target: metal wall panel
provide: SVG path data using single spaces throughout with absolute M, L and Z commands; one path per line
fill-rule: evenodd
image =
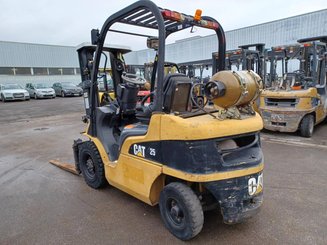
M 79 67 L 76 49 L 75 47 L 65 46 L 46 45 L 38 44 L 21 43 L 0 41 L 0 67 Z
M 9 83 L 16 83 L 24 87 L 25 87 L 26 83 L 45 83 L 51 85 L 56 82 L 71 82 L 75 84 L 79 84 L 81 81 L 81 76 L 79 75 L 71 75 L 67 76 L 63 75 L 43 76 L 16 76 L 4 75 L 0 75 L 0 84 Z

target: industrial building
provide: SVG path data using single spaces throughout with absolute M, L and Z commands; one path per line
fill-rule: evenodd
M 78 84 L 80 80 L 78 59 L 76 51 L 76 47 L 23 43 L 0 41 L 0 83 L 7 83 L 12 82 L 24 85 L 28 82 L 44 82 L 48 83 L 68 81 Z M 322 10 L 283 19 L 238 29 L 226 32 L 227 50 L 235 49 L 240 45 L 255 43 L 265 43 L 267 48 L 278 45 L 290 44 L 295 43 L 298 39 L 307 37 L 327 35 L 327 9 Z M 166 60 L 178 63 L 197 62 L 207 61 L 211 59 L 211 53 L 217 50 L 217 42 L 215 34 L 203 37 L 198 37 L 179 40 L 174 43 L 167 45 L 166 52 Z M 125 58 L 127 64 L 138 65 L 153 61 L 155 55 L 153 50 L 146 49 L 129 53 Z M 207 71 L 204 75 L 211 74 L 211 71 Z

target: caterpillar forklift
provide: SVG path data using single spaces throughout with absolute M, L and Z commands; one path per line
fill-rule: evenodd
M 264 122 L 264 128 L 272 131 L 289 132 L 295 132 L 299 130 L 302 137 L 311 137 L 314 130 L 314 126 L 323 121 L 327 115 L 327 99 L 326 76 L 327 52 L 326 47 L 327 41 L 327 37 L 323 37 L 315 37 L 298 40 L 298 44 L 273 47 L 268 53 L 268 59 L 270 62 L 270 73 L 266 88 L 261 94 L 259 110 Z
M 258 95 L 260 77 L 252 71 L 225 72 L 225 59 L 220 59 L 217 64 L 218 71 L 205 86 L 205 94 L 215 105 L 215 109 L 193 112 L 188 106 L 190 101 L 192 82 L 185 74 L 177 73 L 164 75 L 165 47 L 165 38 L 176 32 L 196 26 L 213 30 L 217 37 L 219 57 L 225 57 L 225 36 L 222 26 L 214 19 L 207 16 L 201 16 L 201 11 L 197 10 L 194 16 L 158 7 L 152 1 L 140 0 L 112 15 L 106 20 L 101 30 L 91 30 L 91 42 L 96 48 L 85 47 L 78 50 L 82 81 L 84 90 L 86 131 L 82 134 L 89 140 L 84 141 L 80 139 L 75 140 L 73 146 L 75 165 L 71 172 L 83 175 L 86 183 L 91 187 L 97 189 L 109 184 L 152 206 L 158 204 L 164 225 L 173 235 L 182 240 L 189 240 L 201 232 L 204 221 L 203 211 L 219 208 L 225 224 L 233 224 L 241 222 L 255 215 L 263 202 L 263 169 L 264 165 L 259 133 L 263 126 L 260 115 L 254 112 L 251 105 Z M 137 92 L 146 80 L 134 74 L 125 73 L 124 68 L 123 50 L 104 48 L 105 39 L 109 40 L 115 23 L 158 30 L 158 38 L 147 38 L 149 48 L 157 47 L 158 55 L 153 71 L 156 81 L 151 82 L 151 104 L 137 106 Z M 102 63 L 103 52 L 110 58 L 110 64 L 114 86 L 115 99 L 104 105 L 99 103 L 98 88 L 99 67 Z M 123 32 L 127 35 L 140 35 L 135 32 Z M 68 166 L 57 164 L 68 171 Z

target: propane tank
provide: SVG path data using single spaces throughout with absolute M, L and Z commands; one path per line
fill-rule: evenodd
M 204 92 L 208 99 L 212 100 L 215 105 L 222 108 L 237 107 L 247 105 L 254 101 L 259 96 L 260 90 L 260 85 L 261 79 L 259 75 L 254 72 L 250 70 L 238 71 L 231 71 L 221 71 L 216 73 L 204 87 Z

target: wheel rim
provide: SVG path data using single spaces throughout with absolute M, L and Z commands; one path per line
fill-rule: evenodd
M 183 210 L 177 200 L 173 199 L 174 198 L 169 198 L 166 203 L 166 209 L 168 218 L 172 221 L 173 224 L 179 227 L 183 226 L 185 220 L 185 216 Z
M 35 94 L 34 93 L 34 98 L 37 99 L 37 95 Z
M 64 97 L 64 92 L 61 93 L 62 97 Z
M 90 156 L 86 161 L 85 164 L 85 172 L 86 176 L 90 179 L 94 179 L 95 177 L 95 166 L 93 161 Z
M 198 100 L 198 105 L 201 107 L 203 107 L 204 102 L 202 98 Z

